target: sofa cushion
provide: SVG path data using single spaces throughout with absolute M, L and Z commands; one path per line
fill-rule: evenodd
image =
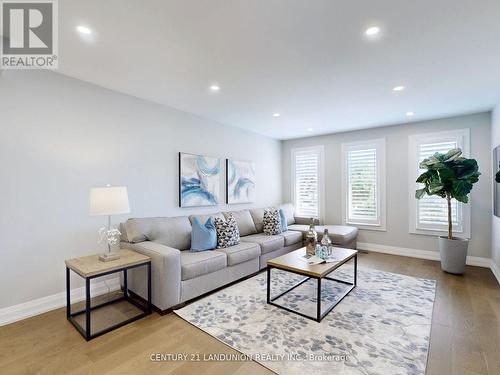
M 303 241 L 303 236 L 302 232 L 296 231 L 289 231 L 291 230 L 283 232 L 280 235 L 284 237 L 284 246 L 288 246 L 296 244 Z
M 315 226 L 315 229 L 318 234 L 318 240 L 320 241 L 323 234 L 324 229 L 327 228 L 329 232 L 329 236 L 332 241 L 335 245 L 342 245 L 347 244 L 352 241 L 356 239 L 358 234 L 358 228 L 350 226 L 330 225 L 321 225 L 319 226 Z M 309 225 L 301 224 L 294 224 L 289 226 L 289 230 L 298 231 L 302 232 L 304 236 L 309 229 Z
M 191 251 L 203 251 L 215 249 L 217 245 L 217 236 L 216 229 L 214 223 L 214 219 L 210 216 L 207 221 L 203 224 L 198 218 L 194 218 L 192 223 L 191 242 Z
M 150 241 L 181 250 L 189 249 L 191 240 L 191 224 L 188 217 L 157 217 L 153 218 L 134 218 L 128 219 L 125 223 L 126 236 L 130 243 L 136 243 L 146 241 Z
M 256 208 L 250 210 L 250 213 L 254 222 L 257 233 L 262 233 L 263 229 L 263 219 L 265 208 Z
M 227 218 L 232 214 L 235 219 L 237 223 L 240 234 L 240 236 L 245 236 L 257 233 L 252 217 L 249 210 L 243 210 L 239 211 L 224 212 L 223 215 Z
M 259 245 L 255 243 L 245 242 L 241 242 L 240 244 L 226 248 L 214 250 L 216 251 L 225 253 L 227 257 L 227 265 L 232 266 L 253 259 L 257 258 L 261 255 L 261 251 Z
M 200 252 L 180 251 L 181 271 L 181 280 L 188 280 L 223 269 L 227 266 L 227 261 L 226 254 L 216 251 L 206 251 Z
M 296 223 L 295 222 L 295 215 L 294 217 L 295 211 L 294 206 L 290 203 L 284 203 L 286 204 L 282 204 L 277 207 L 279 209 L 283 209 L 287 222 L 288 225 Z
M 284 245 L 284 237 L 280 235 L 271 235 L 259 234 L 250 235 L 241 238 L 241 242 L 249 242 L 259 244 L 261 249 L 261 253 L 264 254 L 282 248 Z
M 309 225 L 303 224 L 290 224 L 292 225 L 288 225 L 288 230 L 291 231 L 296 231 L 300 232 L 304 235 L 306 234 L 309 229 Z

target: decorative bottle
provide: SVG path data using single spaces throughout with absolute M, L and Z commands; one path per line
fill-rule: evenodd
M 315 230 L 314 221 L 315 220 L 311 218 L 309 229 L 306 235 L 306 255 L 311 256 L 315 255 L 315 249 L 317 241 L 317 234 Z
M 332 242 L 328 234 L 328 229 L 325 228 L 321 242 L 321 246 L 322 252 L 324 257 L 330 257 L 332 253 Z

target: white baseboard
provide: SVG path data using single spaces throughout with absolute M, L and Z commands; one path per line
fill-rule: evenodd
M 492 259 L 491 262 L 491 269 L 499 284 L 500 284 L 500 268 Z
M 16 305 L 0 309 L 0 326 L 8 324 L 66 306 L 66 292 L 63 292 L 44 297 Z M 94 296 L 100 295 L 121 289 L 120 278 L 117 277 L 97 282 L 91 285 L 91 295 Z M 72 303 L 84 300 L 85 296 L 85 288 L 81 287 L 71 290 L 71 301 Z
M 365 243 L 357 243 L 357 250 L 362 250 L 382 253 L 415 258 L 433 260 L 439 261 L 440 257 L 439 252 L 435 251 L 424 250 L 407 248 L 390 246 L 377 244 Z M 467 256 L 466 264 L 472 266 L 476 266 L 480 267 L 491 268 L 493 263 L 490 258 L 479 257 L 473 256 Z

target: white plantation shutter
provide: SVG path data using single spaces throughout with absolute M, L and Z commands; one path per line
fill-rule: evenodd
M 299 149 L 293 151 L 294 194 L 294 201 L 296 212 L 296 216 L 308 218 L 320 218 L 320 174 L 322 158 L 322 148 L 309 148 L 307 149 Z
M 347 161 L 348 185 L 348 219 L 350 222 L 358 220 L 376 221 L 378 217 L 377 188 L 377 154 L 376 149 L 364 149 L 348 151 Z
M 447 200 L 437 196 L 425 196 L 419 200 L 415 200 L 415 190 L 424 186 L 415 182 L 418 176 L 425 171 L 419 167 L 420 162 L 436 153 L 445 153 L 454 148 L 461 148 L 463 152 L 463 157 L 469 157 L 469 145 L 470 133 L 469 129 L 414 135 L 409 137 L 410 198 L 410 233 L 432 234 L 436 235 L 445 234 L 448 228 L 447 205 Z M 452 215 L 453 231 L 462 235 L 468 236 L 470 223 L 470 214 L 468 206 L 452 200 Z
M 447 201 L 439 196 L 427 196 L 427 195 L 417 202 L 417 228 L 424 229 L 442 229 L 443 227 L 447 228 L 448 223 L 447 208 Z M 439 153 L 445 153 L 450 150 L 458 147 L 457 140 L 449 140 L 445 141 L 430 143 L 423 143 L 418 146 L 418 163 L 438 152 Z M 452 203 L 452 220 L 454 227 L 459 224 L 460 209 L 458 207 L 457 201 L 453 200 Z M 419 174 L 423 173 L 426 170 L 419 169 Z
M 383 139 L 372 141 L 342 144 L 343 171 L 343 179 L 344 223 L 362 226 L 368 226 L 369 229 L 385 230 L 385 142 Z

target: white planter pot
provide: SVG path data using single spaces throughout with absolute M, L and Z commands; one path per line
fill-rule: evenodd
M 468 247 L 468 240 L 454 237 L 450 240 L 446 237 L 440 236 L 438 240 L 439 242 L 439 249 L 441 260 L 441 267 L 443 271 L 454 274 L 463 274 L 465 270 L 467 253 Z

